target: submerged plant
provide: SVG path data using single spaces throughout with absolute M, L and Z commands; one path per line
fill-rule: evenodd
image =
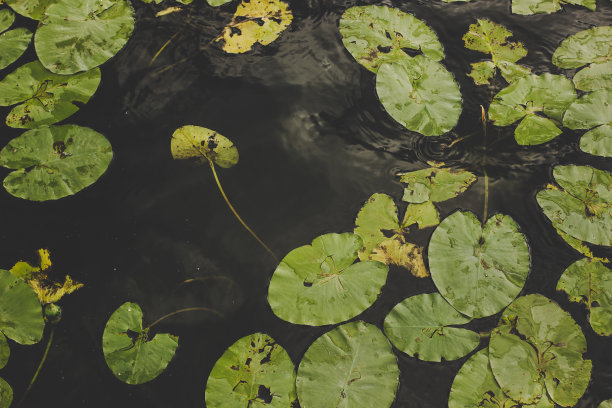
M 8 30 L 13 24 L 15 17 L 12 11 L 8 9 L 0 9 L 0 69 L 3 69 L 17 60 L 26 50 L 32 38 L 32 32 L 25 28 L 19 28 Z

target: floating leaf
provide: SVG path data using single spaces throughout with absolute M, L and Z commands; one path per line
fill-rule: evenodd
M 270 283 L 268 297 L 269 303 L 274 313 L 282 319 L 293 323 L 316 326 L 338 323 L 355 317 L 372 305 L 379 295 L 387 277 L 387 266 L 379 262 L 371 261 L 364 261 L 352 264 L 357 258 L 358 252 L 363 246 L 363 241 L 358 235 L 349 233 L 337 234 L 332 233 L 320 236 L 313 240 L 311 245 L 307 245 L 294 249 L 285 256 L 276 269 Z
M 512 0 L 512 14 L 529 15 L 543 13 L 547 14 L 557 12 L 562 8 L 562 4 L 570 4 L 583 6 L 595 12 L 596 7 L 596 0 Z
M 27 28 L 17 28 L 0 34 L 0 69 L 3 69 L 17 60 L 26 50 L 31 40 L 32 34 Z
M 0 300 L 0 330 L 4 335 L 20 344 L 28 345 L 37 343 L 42 337 L 45 323 L 43 319 L 41 306 L 35 293 L 24 281 L 7 271 L 0 269 Z
M 409 204 L 406 211 L 402 224 L 405 226 L 409 226 L 416 223 L 419 229 L 421 229 L 434 226 L 439 224 L 439 213 L 432 201 L 426 201 L 428 202 L 417 204 Z
M 292 13 L 285 2 L 278 0 L 251 0 L 247 2 L 243 1 L 238 7 L 231 21 L 223 30 L 221 35 L 217 41 L 224 40 L 223 50 L 228 53 L 244 53 L 250 51 L 255 44 L 259 43 L 264 46 L 269 44 L 276 40 L 279 36 L 291 23 L 293 19 Z
M 55 0 L 47 8 L 41 20 L 41 24 L 36 32 L 34 41 L 37 54 L 43 66 L 54 73 L 61 74 L 71 74 L 81 71 L 87 71 L 104 63 L 120 51 L 127 42 L 133 30 L 134 24 L 133 10 L 129 2 L 125 0 Z
M 232 1 L 233 0 L 207 0 L 207 2 L 210 6 L 217 7 L 228 3 Z
M 519 145 L 535 145 L 544 143 L 553 139 L 561 133 L 555 121 L 560 122 L 564 113 L 576 98 L 576 93 L 572 82 L 564 76 L 546 73 L 541 75 L 529 75 L 514 82 L 499 92 L 494 98 L 489 108 L 489 118 L 498 126 L 506 126 L 521 120 L 515 131 L 515 139 Z
M 546 189 L 539 192 L 536 196 L 538 203 L 555 228 L 581 241 L 585 241 L 597 245 L 612 246 L 612 204 L 612 177 L 610 173 L 587 166 L 556 166 L 553 171 L 554 178 L 564 190 L 549 185 Z
M 162 373 L 172 359 L 178 346 L 178 336 L 158 333 L 150 340 L 148 327 L 143 329 L 142 324 L 143 312 L 137 304 L 127 302 L 122 305 L 112 314 L 107 323 L 103 335 L 103 352 L 107 364 L 115 376 L 120 380 L 129 384 L 141 384 L 152 380 Z
M 478 19 L 476 24 L 469 25 L 469 30 L 463 37 L 466 48 L 491 55 L 492 61 L 488 61 L 472 64 L 472 72 L 467 75 L 472 77 L 477 85 L 488 84 L 490 79 L 495 75 L 496 69 L 499 69 L 502 75 L 506 81 L 511 82 L 519 78 L 530 74 L 530 70 L 515 63 L 528 54 L 522 43 L 507 41 L 513 34 L 503 26 L 490 21 L 486 19 Z
M 49 5 L 56 2 L 56 0 L 4 0 L 4 3 L 10 7 L 16 12 L 26 17 L 36 20 L 40 20 L 42 17 L 44 12 Z
M 589 312 L 589 321 L 594 331 L 598 334 L 604 336 L 612 336 L 612 272 L 600 262 L 585 258 L 577 261 L 568 267 L 561 277 L 557 285 L 557 290 L 563 291 L 567 293 L 571 301 L 584 304 Z
M 478 318 L 496 314 L 509 304 L 521 291 L 530 269 L 530 261 L 529 250 L 525 238 L 512 218 L 506 215 L 497 214 L 487 220 L 483 227 L 474 213 L 457 211 L 442 221 L 431 237 L 428 252 L 430 272 L 434 282 L 442 296 L 456 309 L 465 315 Z
M 14 22 L 15 18 L 15 16 L 13 12 L 9 9 L 0 9 L 0 32 L 3 32 L 11 27 Z
M 74 125 L 61 125 L 63 126 L 42 127 L 30 130 L 9 142 L 0 152 L 0 165 L 15 170 L 4 179 L 4 186 L 9 193 L 17 197 L 35 201 L 41 201 L 57 199 L 74 194 L 95 182 L 104 172 L 108 166 L 112 157 L 112 148 L 107 139 L 91 129 Z
M 397 304 L 386 317 L 384 323 L 384 332 L 395 347 L 409 355 L 425 361 L 452 361 L 467 355 L 479 345 L 480 339 L 478 334 L 470 330 L 450 326 L 467 324 L 471 319 L 460 314 L 437 293 L 412 296 Z
M 4 368 L 8 362 L 10 355 L 10 347 L 7 340 L 6 336 L 1 332 L 0 333 L 0 369 Z M 1 402 L 1 397 L 0 400 Z
M 374 326 L 358 320 L 340 326 L 322 335 L 308 349 L 299 365 L 296 383 L 298 397 L 302 407 L 332 408 L 340 407 L 361 408 L 389 408 L 394 400 L 398 385 L 399 373 L 397 362 L 387 338 Z
M 70 116 L 80 109 L 77 104 L 84 104 L 88 102 L 100 83 L 100 72 L 98 68 L 82 73 L 68 76 L 53 74 L 46 70 L 38 61 L 34 61 L 20 67 L 0 81 L 0 106 L 9 106 L 21 103 L 8 114 L 6 121 L 9 126 L 20 128 L 33 128 L 58 122 Z
M 373 261 L 378 261 L 388 265 L 393 264 L 404 268 L 412 273 L 415 277 L 422 278 L 429 276 L 429 274 L 423 260 L 423 248 L 411 243 L 407 242 L 401 237 L 393 239 L 388 239 L 382 242 L 375 248 L 372 251 L 369 259 Z
M 444 164 L 442 163 L 432 167 L 420 170 L 404 173 L 397 173 L 400 178 L 400 182 L 406 184 L 403 197 L 403 201 L 416 204 L 423 203 L 427 201 L 436 202 L 442 202 L 453 198 L 464 192 L 467 188 L 478 179 L 472 172 L 439 167 Z
M 275 408 L 290 408 L 296 404 L 296 397 L 295 382 L 296 378 L 294 366 L 288 354 L 276 341 L 266 334 L 257 333 L 242 338 L 228 348 L 214 366 L 207 382 L 206 389 L 206 406 L 210 408 L 222 408 L 227 407 L 248 408 L 257 406 Z
M 570 105 L 564 116 L 563 121 L 564 125 L 571 129 L 593 129 L 583 135 L 580 142 L 581 150 L 589 153 L 606 157 L 612 157 L 612 106 L 609 101 L 612 101 L 612 90 L 598 90 L 583 96 Z
M 391 117 L 409 130 L 420 133 L 426 136 L 441 135 L 451 130 L 457 123 L 461 110 L 461 96 L 458 85 L 451 74 L 439 63 L 423 55 L 418 55 L 413 58 L 405 55 L 391 63 L 385 63 L 379 67 L 376 79 L 376 88 L 379 99 Z
M 12 402 L 13 398 L 13 392 L 11 387 L 10 386 L 4 379 L 0 378 L 0 408 L 9 408 Z
M 227 138 L 212 130 L 197 126 L 188 125 L 178 129 L 173 133 L 171 141 L 171 151 L 174 159 L 197 159 L 205 163 L 212 162 L 224 168 L 228 168 L 234 166 L 238 161 L 238 151 L 234 144 Z
M 420 20 L 395 8 L 371 5 L 352 7 L 345 11 L 339 23 L 339 28 L 344 46 L 359 63 L 369 70 L 376 73 L 383 63 L 401 61 L 407 55 L 403 49 L 420 50 L 423 54 L 436 61 L 443 59 L 444 55 L 443 48 L 433 30 Z
M 500 319 L 500 326 L 492 332 L 489 347 L 489 356 L 491 368 L 497 381 L 506 394 L 517 401 L 525 403 L 535 403 L 547 392 L 554 402 L 562 406 L 574 406 L 585 391 L 590 379 L 591 371 L 591 360 L 583 360 L 583 354 L 586 350 L 586 340 L 581 330 L 568 313 L 562 310 L 557 304 L 541 295 L 529 295 L 518 298 L 506 309 Z
M 588 248 L 584 242 L 573 237 L 567 234 L 559 229 L 555 228 L 556 231 L 565 242 L 577 251 L 582 254 L 591 259 L 596 260 L 607 263 L 610 262 L 607 258 L 603 258 L 595 257 L 593 253 L 590 248 Z
M 573 81 L 576 88 L 585 91 L 591 91 L 603 89 L 612 90 L 612 61 L 606 61 L 608 62 L 594 63 L 589 66 L 582 69 L 574 76 Z M 612 58 L 611 56 L 607 58 Z
M 600 408 L 612 408 L 612 399 L 604 401 L 597 407 Z

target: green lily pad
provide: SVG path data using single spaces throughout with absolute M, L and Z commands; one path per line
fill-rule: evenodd
M 232 1 L 233 0 L 207 0 L 207 2 L 210 6 L 217 7 L 228 3 Z
M 3 32 L 10 28 L 14 22 L 15 18 L 15 16 L 13 12 L 9 9 L 4 8 L 6 9 L 0 9 L 0 32 Z
M 599 261 L 584 258 L 577 261 L 568 267 L 559 280 L 557 286 L 557 290 L 563 291 L 568 294 L 571 301 L 584 304 L 589 312 L 589 321 L 594 331 L 598 334 L 604 336 L 612 336 L 612 271 Z
M 599 63 L 607 61 L 612 57 L 612 26 L 600 26 L 581 31 L 565 39 L 554 52 L 552 61 L 557 67 L 568 69 L 572 69 L 581 67 L 591 63 Z
M 515 63 L 527 55 L 527 51 L 520 42 L 512 42 L 508 40 L 513 34 L 503 26 L 486 19 L 478 19 L 476 24 L 469 25 L 469 30 L 463 37 L 466 48 L 491 55 L 492 60 L 478 63 L 472 64 L 472 71 L 468 76 L 472 77 L 477 85 L 489 84 L 490 79 L 493 77 L 498 69 L 506 81 L 512 82 L 519 78 L 530 74 L 530 69 L 519 65 Z
M 127 42 L 133 30 L 134 24 L 133 10 L 130 3 L 126 0 L 56 0 L 47 7 L 41 20 L 41 24 L 36 32 L 34 41 L 37 54 L 43 66 L 54 73 L 61 74 L 71 74 L 81 71 L 87 71 L 100 65 L 107 61 L 119 52 Z
M 387 266 L 380 262 L 372 261 L 364 261 L 353 264 L 358 256 L 358 252 L 363 246 L 363 241 L 358 235 L 349 233 L 338 234 L 332 233 L 320 236 L 313 240 L 311 245 L 307 245 L 294 249 L 285 256 L 276 269 L 270 283 L 268 295 L 269 303 L 274 313 L 280 318 L 292 323 L 316 326 L 339 323 L 357 316 L 371 306 L 378 297 L 387 277 Z
M 572 82 L 563 75 L 554 75 L 546 73 L 541 75 L 529 75 L 514 82 L 499 92 L 494 98 L 489 108 L 489 118 L 496 126 L 506 126 L 521 120 L 515 131 L 515 139 L 519 145 L 535 145 L 544 143 L 553 139 L 560 134 L 561 130 L 557 126 L 557 122 L 561 122 L 564 113 L 576 98 L 576 93 Z
M 585 91 L 593 91 L 603 89 L 612 90 L 612 61 L 605 61 L 607 62 L 594 63 L 582 69 L 574 76 L 573 81 L 576 88 Z
M 41 340 L 45 324 L 43 318 L 41 305 L 35 292 L 23 281 L 8 271 L 0 269 L 0 298 L 2 301 L 0 304 L 0 332 L 10 339 L 20 344 L 28 345 L 37 343 Z
M 403 49 L 419 50 L 426 56 L 436 61 L 443 59 L 444 55 L 443 48 L 434 31 L 423 22 L 410 14 L 401 11 L 395 8 L 371 5 L 352 7 L 345 11 L 339 23 L 339 28 L 343 44 L 354 58 L 367 69 L 375 73 L 383 63 L 401 61 L 407 55 Z
M 379 99 L 391 117 L 409 130 L 428 136 L 441 135 L 449 131 L 456 125 L 460 115 L 462 100 L 458 85 L 451 74 L 439 63 L 423 55 L 418 55 L 413 58 L 405 55 L 390 63 L 385 63 L 379 67 L 376 79 L 376 88 Z
M 0 333 L 0 369 L 4 368 L 8 362 L 10 355 L 10 347 L 7 340 L 6 336 L 1 332 Z
M 460 314 L 437 293 L 412 296 L 397 304 L 386 317 L 384 323 L 384 332 L 395 347 L 409 355 L 425 361 L 452 361 L 467 355 L 479 345 L 480 339 L 478 334 L 470 330 L 450 326 L 466 324 L 472 320 Z
M 42 201 L 58 199 L 73 194 L 94 183 L 106 170 L 112 157 L 112 147 L 103 135 L 91 129 L 74 125 L 61 125 L 63 126 L 42 127 L 30 130 L 9 142 L 0 152 L 0 165 L 13 170 L 4 180 L 4 187 L 11 194 L 17 197 L 35 201 Z
M 492 332 L 489 347 L 489 356 L 491 368 L 497 381 L 508 396 L 522 403 L 535 403 L 546 392 L 554 402 L 564 407 L 575 405 L 584 393 L 589 382 L 591 373 L 591 361 L 583 359 L 583 354 L 586 350 L 586 340 L 580 328 L 568 313 L 562 310 L 557 304 L 541 295 L 528 295 L 519 298 L 506 309 L 500 319 L 500 326 Z
M 56 0 L 4 0 L 5 4 L 10 7 L 19 14 L 32 19 L 36 20 L 40 20 L 42 17 L 44 12 L 50 4 L 56 3 Z
M 143 329 L 142 321 L 143 315 L 141 308 L 135 303 L 125 302 L 110 317 L 106 324 L 103 335 L 103 352 L 107 365 L 118 379 L 129 384 L 141 384 L 152 380 L 162 373 L 172 359 L 178 346 L 178 337 L 164 333 L 159 333 L 149 339 L 149 327 Z
M 608 399 L 610 400 L 603 401 L 598 407 L 599 408 L 612 408 L 612 399 Z
M 580 148 L 585 152 L 606 157 L 612 157 L 612 106 L 609 101 L 612 101 L 612 90 L 598 90 L 583 96 L 570 105 L 563 118 L 563 122 L 566 127 L 573 129 L 593 129 L 583 135 L 580 142 Z
M 563 189 L 550 185 L 544 190 L 538 192 L 536 198 L 545 215 L 550 219 L 554 227 L 579 240 L 588 242 L 597 245 L 612 246 L 612 177 L 610 173 L 587 166 L 556 166 L 553 171 L 554 178 Z
M 530 15 L 542 13 L 550 14 L 561 10 L 563 4 L 569 4 L 582 6 L 587 8 L 592 11 L 595 11 L 596 7 L 596 0 L 512 0 L 512 13 L 523 15 Z
M 363 408 L 388 408 L 393 403 L 398 386 L 399 372 L 396 359 L 389 343 L 379 329 L 372 325 L 358 320 L 340 326 L 319 337 L 308 349 L 299 365 L 296 383 L 298 398 L 302 407 L 332 408 L 340 407 Z
M 428 168 L 405 173 L 398 173 L 401 183 L 406 184 L 402 200 L 411 203 L 419 204 L 427 201 L 436 202 L 442 202 L 453 198 L 461 194 L 472 184 L 478 179 L 472 172 L 439 167 L 444 163 Z
M 237 164 L 239 158 L 238 151 L 234 144 L 227 138 L 212 130 L 197 126 L 188 125 L 178 129 L 173 133 L 171 141 L 171 152 L 174 159 L 197 159 L 204 163 L 212 162 L 224 168 L 229 168 Z
M 13 391 L 9 384 L 4 380 L 5 379 L 0 378 L 0 408 L 9 408 L 12 402 L 13 398 Z
M 295 384 L 296 376 L 294 366 L 288 354 L 276 341 L 266 334 L 257 333 L 242 338 L 229 347 L 215 364 L 207 381 L 206 390 L 206 406 L 210 408 L 222 408 L 226 407 L 245 408 L 255 407 L 288 408 L 293 407 L 296 402 L 296 395 Z
M 80 109 L 76 103 L 86 104 L 99 85 L 101 77 L 100 70 L 96 68 L 83 73 L 67 76 L 54 74 L 48 71 L 36 60 L 20 67 L 0 81 L 0 106 L 9 106 L 21 103 L 8 114 L 6 121 L 9 126 L 20 128 L 33 128 L 43 125 L 53 124 L 70 116 Z
M 429 245 L 428 253 L 430 272 L 434 282 L 440 293 L 455 309 L 468 316 L 478 318 L 496 314 L 513 301 L 522 289 L 530 269 L 530 257 L 527 243 L 517 224 L 507 215 L 497 214 L 487 220 L 483 227 L 474 213 L 457 211 L 442 221 L 433 233 Z
M 580 140 L 580 149 L 585 152 L 594 155 L 606 157 L 612 157 L 612 125 L 601 125 L 589 131 L 582 136 Z
M 17 60 L 26 50 L 31 40 L 32 34 L 27 28 L 18 28 L 10 30 L 0 34 L 0 70 L 5 68 Z

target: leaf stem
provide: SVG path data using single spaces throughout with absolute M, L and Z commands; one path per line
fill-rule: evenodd
M 159 56 L 170 43 L 185 30 L 192 17 L 192 13 L 194 9 L 194 6 L 191 6 L 189 12 L 189 13 L 182 26 L 181 29 L 171 36 L 157 52 L 149 62 L 149 66 L 152 65 Z
M 168 318 L 176 315 L 182 313 L 194 311 L 203 311 L 210 312 L 217 315 L 222 318 L 226 316 L 214 309 L 203 307 L 191 307 L 177 310 L 173 312 L 167 314 L 159 318 L 152 323 L 147 326 L 147 329 L 150 329 L 164 320 Z
M 22 405 L 38 376 L 41 370 L 46 359 L 51 346 L 54 335 L 55 327 L 52 327 L 48 341 L 42 358 L 26 390 L 23 395 L 19 401 L 16 405 L 16 408 L 18 408 Z

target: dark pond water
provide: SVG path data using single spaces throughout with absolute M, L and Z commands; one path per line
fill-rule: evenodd
M 94 185 L 72 197 L 45 203 L 26 202 L 0 190 L 0 265 L 6 269 L 19 259 L 35 260 L 36 248 L 50 248 L 56 272 L 68 273 L 87 286 L 62 301 L 64 317 L 56 332 L 47 362 L 24 407 L 203 407 L 205 382 L 216 360 L 237 338 L 259 331 L 267 332 L 285 346 L 296 365 L 311 342 L 328 329 L 296 326 L 277 319 L 267 304 L 266 292 L 276 262 L 236 222 L 221 198 L 208 169 L 172 159 L 169 141 L 173 130 L 188 123 L 212 128 L 235 141 L 242 159 L 236 167 L 220 171 L 221 180 L 232 202 L 247 222 L 281 256 L 323 233 L 352 231 L 355 214 L 373 192 L 385 192 L 400 200 L 403 189 L 394 176 L 397 171 L 424 168 L 429 159 L 472 170 L 481 177 L 466 193 L 439 206 L 443 217 L 458 208 L 482 212 L 484 191 L 481 163 L 483 138 L 479 119 L 481 103 L 486 107 L 493 90 L 476 86 L 465 74 L 482 55 L 464 49 L 461 37 L 477 17 L 485 17 L 507 26 L 530 52 L 524 62 L 537 73 L 560 71 L 550 63 L 553 52 L 563 38 L 592 26 L 612 24 L 612 1 L 600 0 L 597 13 L 571 6 L 556 14 L 525 17 L 510 14 L 510 1 L 475 0 L 469 4 L 417 1 L 290 0 L 295 22 L 274 44 L 244 55 L 228 55 L 208 43 L 231 17 L 234 5 L 214 10 L 198 0 L 192 14 L 178 13 L 156 20 L 154 13 L 161 8 L 136 1 L 137 25 L 130 42 L 118 56 L 102 67 L 103 81 L 93 100 L 67 121 L 90 127 L 104 134 L 112 143 L 115 156 L 106 174 Z M 446 50 L 444 63 L 459 81 L 464 100 L 463 114 L 453 135 L 425 138 L 408 132 L 387 115 L 376 96 L 374 75 L 362 68 L 342 46 L 336 23 L 347 7 L 365 4 L 386 4 L 414 14 L 434 28 Z M 588 339 L 588 357 L 594 361 L 592 380 L 578 407 L 592 407 L 612 396 L 612 339 L 595 336 L 586 319 L 584 310 L 554 291 L 558 278 L 568 265 L 581 256 L 564 243 L 538 209 L 534 194 L 552 179 L 553 164 L 589 164 L 610 171 L 612 162 L 579 152 L 577 134 L 568 131 L 543 147 L 517 147 L 510 129 L 490 128 L 486 167 L 490 178 L 489 213 L 503 212 L 512 216 L 528 236 L 533 266 L 524 293 L 541 293 L 559 302 L 579 323 Z M 159 378 L 142 386 L 129 386 L 117 380 L 105 364 L 101 347 L 102 332 L 109 315 L 126 300 L 141 304 L 147 323 L 175 309 L 191 306 L 211 306 L 226 315 L 225 319 L 196 313 L 164 322 L 157 329 L 180 335 L 180 345 L 174 360 Z M 400 385 L 394 407 L 445 407 L 453 378 L 465 359 L 443 364 L 422 362 L 397 352 L 401 372 Z M 388 311 L 404 297 L 436 290 L 431 279 L 417 279 L 393 267 L 379 300 L 359 318 L 380 326 Z M 16 400 L 21 396 L 42 354 L 45 342 L 27 348 L 11 344 L 13 354 L 2 375 L 14 388 Z M 150 57 L 178 30 L 184 30 L 151 67 Z M 21 132 L 2 127 L 3 144 Z M 495 317 L 474 323 L 475 328 L 492 328 Z M 444 147 L 453 137 L 472 136 L 449 149 Z M 425 246 L 433 229 L 420 232 L 417 240 Z M 205 278 L 186 285 L 180 283 L 189 278 Z M 189 56 L 187 61 L 158 72 Z

